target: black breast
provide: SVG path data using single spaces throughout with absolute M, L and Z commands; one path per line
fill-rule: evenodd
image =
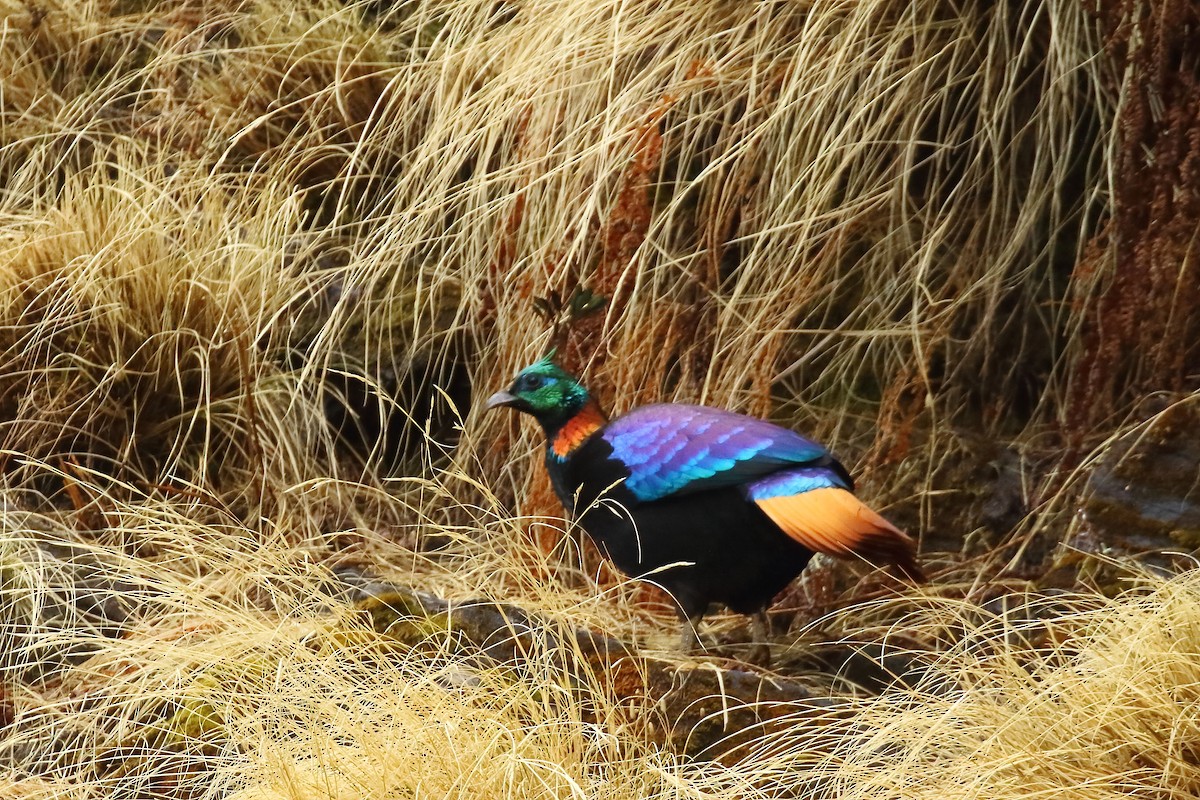
M 812 553 L 788 537 L 734 486 L 641 503 L 622 484 L 630 472 L 612 456 L 612 449 L 600 436 L 593 436 L 564 463 L 548 457 L 547 466 L 560 499 L 602 551 L 627 575 L 651 581 L 665 587 L 676 599 L 687 617 L 703 613 L 711 603 L 719 602 L 740 613 L 752 613 L 764 607 L 804 569 Z

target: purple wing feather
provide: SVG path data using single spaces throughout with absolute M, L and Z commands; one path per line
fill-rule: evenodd
M 624 464 L 630 473 L 624 484 L 640 501 L 651 501 L 670 495 L 752 483 L 757 479 L 787 468 L 816 463 L 823 465 L 832 460 L 824 448 L 792 431 L 759 419 L 708 407 L 678 404 L 657 404 L 638 408 L 608 424 L 600 435 L 613 448 L 613 456 Z

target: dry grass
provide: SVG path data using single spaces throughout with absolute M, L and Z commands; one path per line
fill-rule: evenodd
M 598 0 L 299 3 L 0 0 L 0 575 L 5 621 L 0 628 L 0 793 L 11 797 L 181 798 L 502 797 L 611 798 L 1193 796 L 1198 597 L 1194 576 L 1144 581 L 1127 596 L 1058 598 L 1031 624 L 991 620 L 979 604 L 1020 581 L 992 585 L 994 573 L 1078 529 L 1066 520 L 1088 469 L 1128 430 L 1138 435 L 1138 391 L 1185 403 L 1192 350 L 1104 358 L 1143 334 L 1096 322 L 1134 290 L 1135 271 L 1112 279 L 1119 246 L 1107 233 L 1113 198 L 1114 163 L 1136 166 L 1117 119 L 1147 54 L 1122 52 L 1123 73 L 1103 49 L 1104 33 L 1136 13 L 1122 4 L 1102 22 L 1076 3 L 615 3 Z M 612 408 L 661 399 L 697 400 L 778 417 L 836 445 L 914 530 L 938 533 L 937 593 L 852 608 L 812 624 L 806 636 L 863 635 L 929 644 L 937 654 L 925 683 L 911 691 L 838 699 L 838 711 L 816 720 L 807 712 L 720 762 L 689 762 L 651 730 L 652 702 L 615 697 L 609 676 L 564 670 L 551 640 L 516 667 L 489 664 L 433 619 L 379 631 L 347 595 L 338 570 L 365 569 L 459 603 L 485 597 L 654 648 L 673 625 L 653 599 L 631 584 L 568 585 L 561 522 L 535 462 L 533 430 L 482 417 L 474 403 L 554 340 Z M 994 531 L 963 511 L 953 465 L 1016 452 L 1020 477 L 1017 519 Z M 1178 208 L 1168 242 L 1147 250 L 1155 297 L 1176 298 L 1159 343 L 1195 326 L 1176 287 L 1193 267 Z M 569 299 L 581 288 L 606 298 L 600 312 L 572 315 Z M 1013 546 L 980 556 L 974 542 L 991 536 Z M 1068 441 L 1073 462 L 1046 456 Z
M 919 691 L 868 700 L 849 721 L 835 720 L 821 726 L 806 725 L 767 743 L 749 759 L 782 775 L 796 774 L 821 787 L 824 796 L 847 798 L 1029 798 L 1180 798 L 1194 796 L 1200 781 L 1195 748 L 1200 694 L 1200 586 L 1194 571 L 1169 581 L 1144 579 L 1122 596 L 1107 601 L 1094 595 L 1061 595 L 1037 600 L 1017 614 L 981 614 L 978 608 L 947 605 L 917 613 L 931 633 L 939 616 L 946 630 L 958 632 Z

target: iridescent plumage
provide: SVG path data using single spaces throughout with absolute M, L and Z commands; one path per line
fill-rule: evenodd
M 631 470 L 625 486 L 640 500 L 646 503 L 667 496 L 747 483 L 759 476 L 768 475 L 788 466 L 831 460 L 824 448 L 792 431 L 762 420 L 715 408 L 680 404 L 658 404 L 638 408 L 610 423 L 600 435 L 612 446 L 614 456 Z
M 546 358 L 520 372 L 509 389 L 492 395 L 487 407 L 508 406 L 536 417 L 547 436 L 546 467 L 559 499 L 604 553 L 626 574 L 654 581 L 674 595 L 689 631 L 714 601 L 763 621 L 770 602 L 805 566 L 814 552 L 896 565 L 907 578 L 923 580 L 910 538 L 854 496 L 852 478 L 824 447 L 770 422 L 723 410 L 693 405 L 663 404 L 640 407 L 609 422 L 581 384 Z

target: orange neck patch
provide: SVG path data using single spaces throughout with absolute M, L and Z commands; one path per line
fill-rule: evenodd
M 589 399 L 585 405 L 572 417 L 561 426 L 551 443 L 551 450 L 555 457 L 561 460 L 566 458 L 579 446 L 593 434 L 607 423 L 607 418 L 593 399 Z

